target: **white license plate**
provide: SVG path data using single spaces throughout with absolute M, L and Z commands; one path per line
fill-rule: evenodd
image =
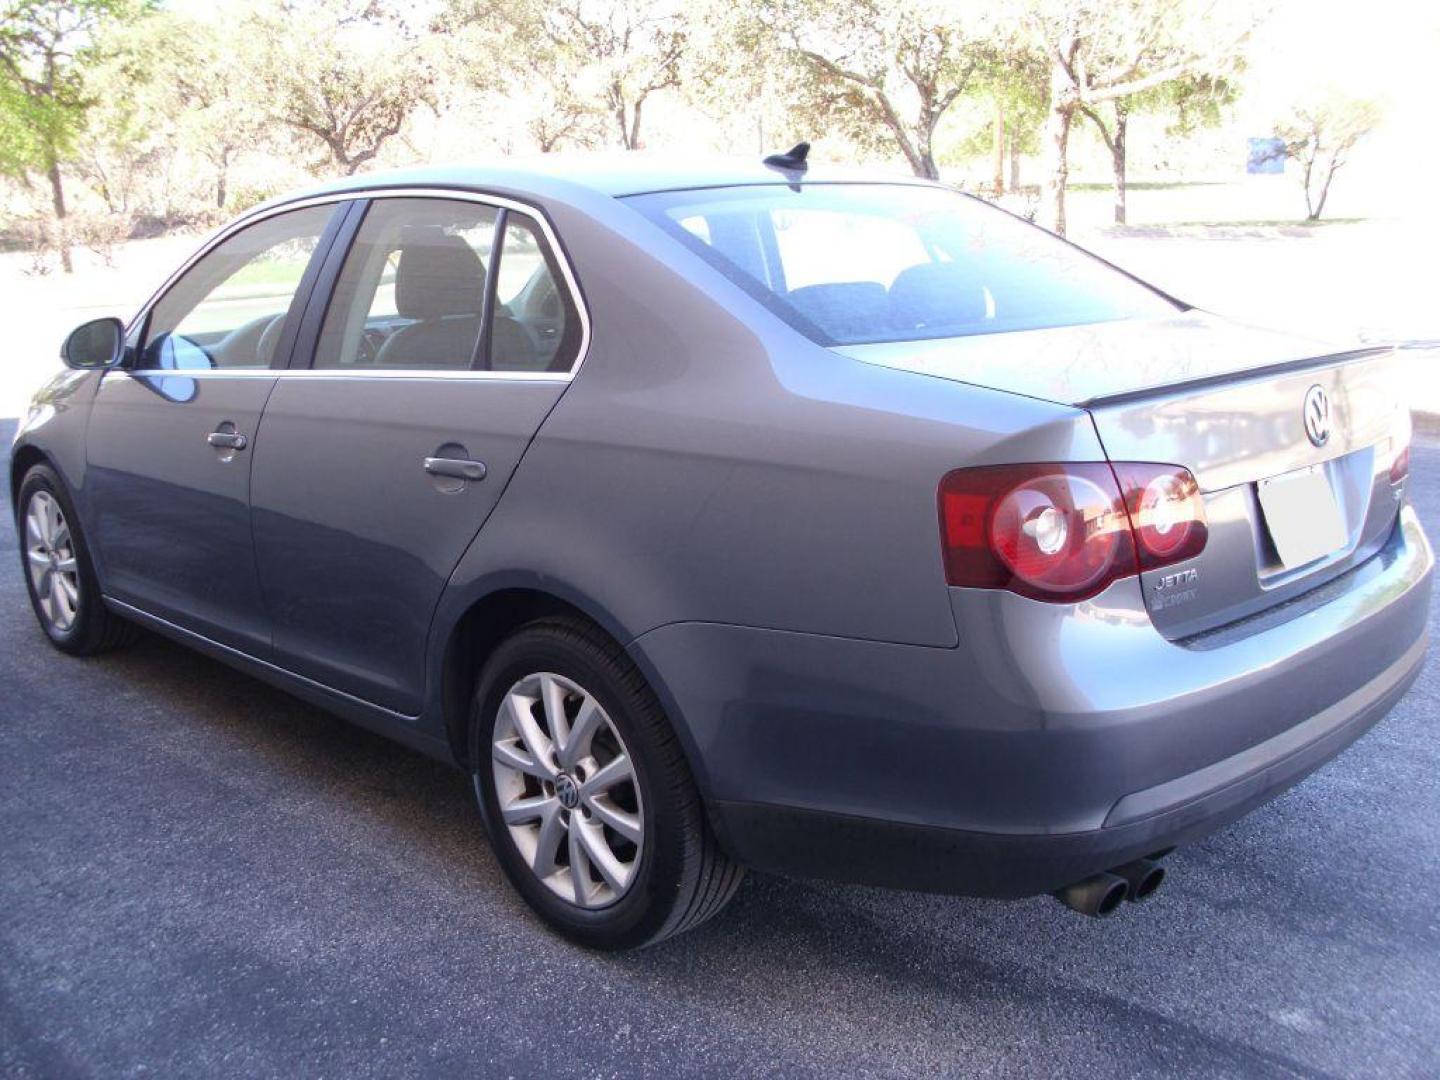
M 1343 548 L 1348 540 L 1344 519 L 1325 470 L 1320 465 L 1258 482 L 1258 495 L 1268 530 L 1284 567 L 1288 569 L 1306 565 Z

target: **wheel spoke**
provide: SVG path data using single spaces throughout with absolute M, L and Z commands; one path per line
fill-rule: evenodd
M 58 527 L 58 507 L 53 499 L 47 496 L 41 504 L 44 517 L 45 540 L 53 547 L 55 537 Z
M 67 629 L 70 624 L 72 614 L 65 602 L 61 583 L 63 579 L 57 574 L 51 573 L 49 585 L 50 611 L 51 617 L 58 629 Z
M 508 825 L 522 824 L 542 819 L 548 810 L 553 812 L 556 808 L 555 801 L 552 796 L 542 795 L 517 799 L 502 808 L 502 815 Z
M 625 781 L 634 779 L 633 770 L 627 755 L 621 753 L 581 785 L 581 799 L 592 798 Z
M 44 570 L 48 570 L 50 566 L 48 555 L 41 549 L 35 548 L 27 549 L 26 555 L 27 560 L 32 566 Z
M 51 546 L 58 551 L 62 549 L 67 549 L 70 545 L 70 535 L 67 522 L 66 524 L 62 517 L 58 522 L 54 533 L 51 539 Z
M 37 512 L 40 508 L 33 503 L 26 519 L 27 533 L 34 542 L 42 547 L 46 545 L 47 539 L 44 532 L 43 515 Z
M 509 717 L 513 726 L 536 765 L 543 770 L 544 777 L 553 778 L 556 772 L 550 762 L 552 743 L 535 721 L 529 706 L 530 700 L 512 692 L 506 697 L 504 705 L 509 711 Z
M 539 878 L 548 878 L 558 870 L 557 856 L 560 844 L 566 838 L 567 827 L 561 816 L 559 805 L 555 804 L 543 815 L 537 839 L 535 856 L 532 868 Z
M 56 563 L 56 570 L 61 573 L 66 574 L 75 574 L 77 571 L 77 565 L 76 560 L 73 555 L 69 557 L 61 559 Z
M 526 754 L 522 752 L 519 745 L 514 741 L 506 741 L 493 744 L 493 757 L 495 761 L 507 767 L 538 779 L 547 779 L 550 774 L 541 766 L 537 764 Z
M 593 888 L 589 871 L 589 861 L 581 841 L 579 829 L 571 828 L 569 832 L 569 848 L 570 874 L 575 903 L 586 907 L 590 906 L 590 897 Z
M 572 769 L 583 757 L 588 755 L 591 742 L 595 733 L 599 730 L 603 722 L 603 714 L 595 700 L 586 694 L 569 730 L 567 741 L 561 752 L 561 762 L 568 769 Z
M 78 588 L 68 575 L 56 572 L 55 579 L 59 585 L 62 597 L 66 605 L 72 612 L 78 608 L 79 598 Z
M 599 822 L 608 826 L 623 837 L 638 846 L 643 840 L 643 825 L 639 816 L 621 809 L 604 797 L 588 799 L 585 804 L 591 811 Z
M 541 699 L 550 734 L 558 756 L 563 756 L 563 752 L 569 741 L 569 723 L 565 713 L 564 702 L 566 691 L 556 678 L 550 675 L 542 675 L 540 679 Z
M 575 821 L 572 825 L 572 835 L 578 835 L 582 846 L 591 864 L 617 895 L 623 892 L 629 877 L 629 869 L 620 863 L 605 841 L 603 834 L 598 827 Z

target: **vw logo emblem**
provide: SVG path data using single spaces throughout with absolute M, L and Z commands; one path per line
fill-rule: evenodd
M 1303 406 L 1303 422 L 1309 440 L 1317 447 L 1322 446 L 1328 441 L 1331 431 L 1330 402 L 1325 391 L 1320 385 L 1314 385 L 1307 391 Z
M 562 806 L 566 809 L 574 809 L 580 801 L 580 792 L 578 784 L 569 774 L 562 773 L 555 779 L 555 792 Z

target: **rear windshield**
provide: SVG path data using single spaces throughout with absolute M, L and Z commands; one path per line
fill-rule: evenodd
M 909 185 L 813 184 L 796 187 L 783 185 L 666 192 L 632 197 L 627 201 L 691 247 L 804 334 L 823 345 L 846 345 L 968 336 L 1174 314 L 1176 305 L 1152 290 L 1050 234 L 968 196 L 947 190 Z

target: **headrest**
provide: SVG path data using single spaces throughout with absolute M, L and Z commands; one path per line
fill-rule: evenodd
M 832 337 L 841 341 L 879 336 L 889 324 L 889 314 L 885 287 L 878 282 L 841 282 L 804 286 L 790 291 L 785 297 L 793 307 Z
M 986 317 L 987 308 L 984 290 L 980 283 L 960 265 L 953 263 L 923 263 L 908 268 L 897 275 L 889 290 L 890 305 L 898 328 L 907 331 L 924 329 L 952 331 L 982 323 Z
M 460 315 L 480 315 L 482 308 L 485 283 L 485 268 L 480 258 L 463 238 L 448 234 L 437 226 L 415 226 L 404 230 L 401 236 L 399 263 L 396 270 L 395 293 L 398 314 L 405 318 L 421 320 Z

